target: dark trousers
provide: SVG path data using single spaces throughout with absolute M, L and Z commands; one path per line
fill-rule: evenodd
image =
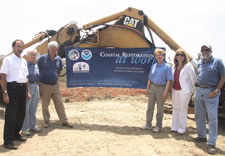
M 9 97 L 10 102 L 6 105 L 5 115 L 4 134 L 4 145 L 13 143 L 14 138 L 20 136 L 20 134 L 19 133 L 22 127 L 24 120 L 25 116 L 26 104 L 26 94 L 27 90 L 26 83 L 20 84 L 19 84 L 15 82 L 10 82 L 12 83 L 7 83 L 7 89 Z

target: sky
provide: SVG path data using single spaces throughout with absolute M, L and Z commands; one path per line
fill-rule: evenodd
M 79 28 L 86 24 L 101 18 L 123 11 L 129 7 L 132 7 L 141 10 L 160 27 L 193 57 L 196 58 L 198 53 L 200 52 L 201 45 L 207 43 L 212 45 L 213 55 L 222 59 L 225 60 L 225 8 L 224 10 L 225 0 L 119 0 L 68 0 L 8 0 L 4 0 L 0 6 L 0 55 L 4 55 L 10 53 L 12 50 L 11 45 L 13 40 L 18 38 L 23 40 L 26 43 L 32 40 L 37 33 L 52 29 L 57 31 L 58 30 L 65 25 L 73 21 L 77 22 Z M 173 57 L 174 53 L 164 42 L 155 35 L 154 36 L 154 41 L 156 46 L 161 47 L 165 47 L 169 56 Z

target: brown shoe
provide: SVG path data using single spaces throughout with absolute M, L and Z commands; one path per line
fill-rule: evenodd
M 66 122 L 62 124 L 62 126 L 69 127 L 69 128 L 73 128 L 73 124 L 69 123 L 70 122 Z
M 51 124 L 47 121 L 46 120 L 43 124 L 44 129 L 45 128 L 48 128 L 50 125 Z
M 12 143 L 10 144 L 4 144 L 3 146 L 8 149 L 13 150 L 17 150 L 19 148 L 17 146 Z

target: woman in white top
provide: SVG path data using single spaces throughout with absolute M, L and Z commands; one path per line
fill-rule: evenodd
M 189 59 L 187 55 L 183 49 L 178 49 L 174 58 L 174 64 L 173 73 L 174 79 L 172 89 L 172 99 L 173 107 L 172 120 L 172 124 L 171 131 L 175 132 L 179 135 L 181 135 L 185 134 L 186 130 L 188 107 L 192 92 L 193 92 L 196 80 L 196 77 L 195 72 L 193 66 L 189 61 Z

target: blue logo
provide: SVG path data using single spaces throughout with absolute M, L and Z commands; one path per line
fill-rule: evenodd
M 90 60 L 92 57 L 92 52 L 90 50 L 86 49 L 81 52 L 81 57 L 85 60 Z

